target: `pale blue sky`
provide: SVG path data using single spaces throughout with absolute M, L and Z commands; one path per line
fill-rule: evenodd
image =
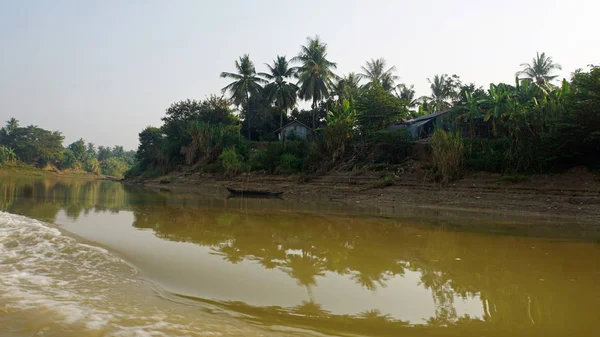
M 228 82 L 219 78 L 220 71 L 232 71 L 234 59 L 248 52 L 260 71 L 278 54 L 294 56 L 307 37 L 317 34 L 329 45 L 329 58 L 338 64 L 338 75 L 357 70 L 370 58 L 384 57 L 397 68 L 402 82 L 415 85 L 418 95 L 428 94 L 427 78 L 439 73 L 459 74 L 464 81 L 486 86 L 491 82 L 512 82 L 521 62 L 529 62 L 537 51 L 545 51 L 564 67 L 561 76 L 568 77 L 572 71 L 592 63 L 600 64 L 600 36 L 597 24 L 600 2 L 575 0 L 437 1 L 263 1 L 105 0 L 101 1 L 73 0 L 0 0 L 0 117 L 2 121 L 14 116 L 24 125 L 33 124 L 65 133 L 67 143 L 79 138 L 105 145 L 123 144 L 128 150 L 137 148 L 137 134 L 147 125 L 158 126 L 166 108 L 173 102 L 189 98 L 200 99 L 217 92 Z

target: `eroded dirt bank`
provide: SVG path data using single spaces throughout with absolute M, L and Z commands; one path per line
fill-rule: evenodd
M 302 202 L 331 202 L 375 208 L 382 212 L 389 212 L 406 207 L 428 210 L 451 210 L 483 213 L 519 215 L 531 215 L 554 218 L 567 218 L 600 224 L 600 175 L 588 172 L 585 168 L 577 168 L 565 173 L 547 176 L 537 175 L 531 176 L 517 182 L 503 181 L 502 176 L 498 174 L 480 173 L 467 175 L 462 179 L 446 186 L 431 182 L 421 171 L 404 168 L 392 171 L 336 172 L 318 176 L 290 175 L 243 174 L 232 178 L 217 174 L 195 173 L 180 171 L 173 172 L 168 175 L 139 183 L 154 187 L 181 190 L 226 197 L 227 193 L 225 185 L 236 188 L 277 191 L 284 191 L 284 199 Z

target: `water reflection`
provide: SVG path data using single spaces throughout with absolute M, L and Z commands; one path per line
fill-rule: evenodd
M 343 215 L 325 207 L 319 212 L 308 212 L 302 209 L 291 211 L 292 205 L 261 201 L 207 199 L 163 192 L 154 192 L 113 182 L 10 177 L 0 179 L 1 209 L 52 222 L 62 209 L 72 220 L 96 212 L 132 211 L 135 228 L 151 231 L 162 240 L 190 243 L 209 248 L 210 253 L 233 265 L 248 262 L 260 265 L 263 269 L 281 271 L 306 290 L 306 299 L 295 306 L 258 306 L 238 301 L 217 301 L 180 294 L 185 298 L 209 303 L 250 315 L 251 319 L 267 323 L 315 327 L 325 332 L 342 331 L 372 335 L 397 335 L 399 331 L 407 329 L 425 334 L 438 332 L 447 335 L 582 335 L 593 330 L 600 319 L 600 286 L 596 281 L 600 275 L 600 250 L 597 244 L 522 237 L 496 236 L 423 228 L 408 221 Z M 376 308 L 365 308 L 353 314 L 341 313 L 324 309 L 324 301 L 313 293 L 322 283 L 336 275 L 353 281 L 365 291 L 376 293 L 390 286 L 394 280 L 406 277 L 407 273 L 417 275 L 419 286 L 430 291 L 435 311 L 421 323 L 409 322 L 402 317 Z M 480 303 L 476 316 L 469 310 L 457 310 L 457 301 L 474 300 Z M 399 303 L 397 305 L 409 308 L 416 303 Z
M 199 210 L 167 207 L 164 211 L 141 214 L 134 208 L 137 228 L 151 228 L 159 237 L 170 240 L 190 242 L 210 247 L 225 260 L 233 264 L 245 260 L 255 261 L 266 268 L 280 268 L 308 290 L 310 301 L 292 309 L 295 314 L 311 313 L 310 317 L 328 317 L 332 314 L 321 310 L 311 295 L 311 287 L 318 286 L 317 279 L 329 272 L 347 276 L 366 289 L 373 291 L 386 286 L 390 279 L 403 276 L 406 270 L 419 272 L 421 285 L 432 292 L 436 313 L 426 321 L 428 326 L 443 327 L 474 322 L 470 316 L 458 317 L 454 303 L 457 298 L 477 298 L 481 301 L 483 316 L 475 321 L 482 321 L 510 330 L 541 326 L 553 330 L 597 321 L 599 305 L 590 296 L 589 290 L 600 295 L 600 289 L 593 279 L 598 276 L 598 246 L 553 242 L 523 238 L 497 237 L 448 232 L 441 230 L 425 231 L 388 220 L 323 216 L 318 215 L 239 212 L 224 213 L 207 209 Z M 390 315 L 374 309 L 358 316 L 381 321 L 390 319 Z M 585 308 L 596 310 L 578 310 Z
M 78 179 L 61 179 L 54 177 L 17 176 L 0 176 L 0 189 L 2 197 L 0 201 L 0 209 L 9 211 L 14 213 L 25 214 L 32 217 L 49 221 L 53 221 L 60 210 L 64 210 L 69 216 L 75 219 L 90 212 L 101 212 L 105 211 L 116 212 L 125 209 L 129 204 L 128 195 L 120 183 L 96 180 Z

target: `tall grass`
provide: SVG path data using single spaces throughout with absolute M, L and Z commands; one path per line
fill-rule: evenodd
M 218 157 L 220 163 L 226 175 L 231 176 L 235 175 L 239 173 L 243 170 L 245 165 L 241 156 L 236 153 L 235 147 L 229 147 L 224 150 Z
M 181 153 L 185 155 L 185 161 L 187 165 L 192 165 L 198 163 L 204 164 L 214 162 L 222 152 L 224 148 L 239 145 L 241 141 L 239 126 L 234 126 L 212 125 L 201 122 L 191 122 L 187 131 L 190 136 L 191 140 L 190 144 L 181 148 Z
M 445 131 L 440 129 L 435 131 L 432 135 L 431 143 L 433 152 L 433 164 L 440 182 L 444 185 L 459 178 L 461 173 L 464 151 L 464 145 L 462 137 L 459 133 Z

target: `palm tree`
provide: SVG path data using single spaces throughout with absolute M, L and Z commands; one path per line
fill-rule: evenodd
M 358 97 L 360 89 L 360 76 L 352 72 L 342 78 L 338 78 L 337 82 L 334 86 L 334 92 L 338 99 L 338 105 L 342 105 L 344 100 L 352 102 Z
M 416 96 L 416 92 L 414 89 L 414 85 L 408 86 L 404 84 L 399 84 L 396 88 L 397 92 L 397 96 L 401 99 L 405 100 L 407 103 L 408 107 L 413 107 L 417 105 L 418 103 L 418 99 L 414 96 Z
M 307 42 L 305 46 L 301 46 L 301 52 L 291 61 L 301 63 L 297 69 L 298 77 L 299 97 L 305 100 L 312 100 L 312 110 L 313 128 L 316 128 L 316 110 L 318 103 L 329 96 L 329 92 L 333 85 L 332 80 L 336 77 L 332 70 L 337 67 L 336 63 L 327 60 L 327 45 L 321 42 L 318 36 L 314 38 L 307 38 Z
M 455 107 L 458 114 L 456 118 L 457 120 L 461 120 L 468 123 L 469 129 L 469 133 L 471 137 L 475 137 L 475 123 L 477 120 L 482 118 L 482 112 L 481 105 L 486 101 L 484 100 L 478 99 L 471 94 L 471 92 L 465 91 L 464 93 L 465 97 L 465 101 L 460 105 Z
M 390 67 L 386 69 L 387 62 L 383 57 L 378 59 L 372 59 L 366 63 L 366 66 L 362 66 L 361 68 L 363 72 L 359 75 L 360 77 L 368 80 L 370 82 L 365 86 L 369 86 L 371 83 L 375 82 L 381 85 L 383 89 L 389 92 L 394 89 L 394 83 L 399 77 L 393 74 L 396 70 L 395 66 Z
M 264 89 L 267 98 L 270 102 L 274 102 L 276 107 L 280 110 L 280 129 L 283 125 L 283 115 L 287 113 L 288 110 L 296 105 L 298 87 L 295 85 L 286 81 L 286 79 L 291 78 L 295 73 L 295 68 L 291 68 L 285 56 L 277 56 L 272 65 L 266 64 L 269 70 L 269 73 L 260 73 L 259 75 L 271 81 Z
M 445 74 L 440 75 L 435 75 L 433 80 L 427 79 L 430 84 L 431 94 L 429 98 L 430 102 L 433 106 L 435 112 L 437 112 L 449 109 L 451 105 L 448 101 L 454 94 L 453 85 L 452 79 Z
M 96 157 L 96 153 L 97 155 L 95 144 L 92 142 L 88 142 L 87 145 L 87 152 L 90 157 L 90 158 L 95 157 Z
M 10 133 L 19 127 L 19 121 L 15 118 L 13 117 L 6 122 L 6 129 L 7 133 Z
M 550 81 L 559 76 L 550 74 L 556 70 L 562 70 L 561 66 L 553 61 L 552 57 L 546 56 L 545 53 L 536 53 L 536 57 L 533 59 L 531 64 L 527 63 L 524 63 L 520 65 L 523 69 L 515 74 L 516 76 L 525 75 L 525 78 L 533 80 L 540 85 L 548 85 Z
M 262 90 L 262 86 L 259 84 L 265 82 L 264 80 L 257 76 L 254 64 L 250 59 L 247 53 L 234 62 L 238 73 L 222 72 L 220 77 L 233 79 L 234 81 L 222 88 L 222 93 L 224 94 L 229 91 L 234 104 L 238 106 L 245 104 L 246 106 L 246 115 L 248 131 L 248 139 L 251 140 L 250 116 L 249 106 L 250 96 L 258 93 Z

